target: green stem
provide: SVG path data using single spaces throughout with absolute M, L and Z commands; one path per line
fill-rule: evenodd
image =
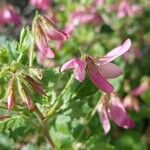
M 21 58 L 22 60 L 23 54 L 24 53 L 20 53 L 19 58 L 18 56 L 17 62 L 20 62 Z
M 33 65 L 33 54 L 35 46 L 35 45 L 34 43 L 30 50 L 29 57 L 29 67 L 32 67 Z
M 73 80 L 73 77 L 75 76 L 71 75 L 70 78 L 67 83 L 65 87 L 61 92 L 57 98 L 55 103 L 48 113 L 47 116 L 47 118 L 50 118 L 52 115 L 53 117 L 53 115 L 56 111 L 56 110 L 61 104 L 61 99 L 62 97 L 69 87 Z
M 37 107 L 36 105 L 35 107 L 35 111 L 40 121 L 40 122 L 43 132 L 44 137 L 47 142 L 51 147 L 52 150 L 55 150 L 55 146 L 49 134 L 49 129 L 48 128 L 47 121 L 43 119 L 45 119 L 45 117 L 44 116 Z
M 98 102 L 91 113 L 88 113 L 85 118 L 86 118 L 87 121 L 86 122 L 79 135 L 76 140 L 77 141 L 79 141 L 82 136 L 83 135 L 86 128 L 89 123 L 90 123 L 94 116 L 96 112 L 98 104 L 99 104 L 99 100 Z

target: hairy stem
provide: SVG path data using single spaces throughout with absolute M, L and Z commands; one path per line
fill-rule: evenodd
M 29 57 L 29 67 L 32 67 L 33 65 L 33 54 L 35 46 L 35 44 L 33 44 L 30 50 Z
M 57 98 L 55 103 L 48 113 L 47 116 L 47 118 L 50 118 L 52 115 L 53 117 L 53 115 L 56 111 L 57 109 L 61 104 L 62 103 L 61 100 L 62 97 L 69 87 L 73 80 L 73 75 L 71 75 L 70 78 L 67 83 L 65 87 L 61 92 Z
M 47 121 L 43 119 L 45 119 L 45 118 L 43 114 L 41 112 L 37 107 L 38 106 L 35 106 L 35 110 L 38 117 L 40 121 L 40 122 L 43 132 L 44 137 L 47 142 L 51 147 L 52 150 L 55 150 L 55 146 L 49 134 L 48 126 L 47 125 Z

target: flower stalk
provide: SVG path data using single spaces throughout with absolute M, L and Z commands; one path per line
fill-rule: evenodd
M 51 118 L 55 113 L 57 109 L 61 104 L 62 103 L 61 100 L 62 97 L 70 86 L 73 80 L 73 77 L 75 76 L 71 75 L 70 78 L 67 83 L 65 87 L 61 92 L 57 98 L 55 103 L 48 113 L 47 116 L 47 118 Z

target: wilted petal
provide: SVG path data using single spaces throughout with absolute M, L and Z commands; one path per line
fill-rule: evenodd
M 101 57 L 100 61 L 105 64 L 111 62 L 112 61 L 123 54 L 128 51 L 131 46 L 131 40 L 129 39 L 127 39 L 122 45 L 117 47 L 111 51 L 106 55 L 102 58 Z
M 104 78 L 109 79 L 115 78 L 123 74 L 123 70 L 119 67 L 116 65 L 112 63 L 108 63 L 106 64 L 102 64 L 100 67 L 99 65 L 101 73 Z
M 107 134 L 109 132 L 110 128 L 110 124 L 109 120 L 105 107 L 101 104 L 99 104 L 97 108 L 97 109 L 101 123 L 102 123 L 102 126 L 104 130 L 105 134 Z
M 60 69 L 61 72 L 71 69 L 75 68 L 74 67 L 74 63 L 75 59 L 72 59 L 68 61 L 64 64 L 62 66 Z
M 25 80 L 29 82 L 27 83 L 31 83 L 30 84 L 34 90 L 36 92 L 40 95 L 44 95 L 47 96 L 45 92 L 44 93 L 44 88 L 41 84 L 36 82 L 34 79 L 27 75 L 25 75 Z
M 75 77 L 78 81 L 83 82 L 83 81 L 85 77 L 85 71 L 86 63 L 83 61 L 79 59 L 75 59 L 74 62 L 74 73 Z
M 8 96 L 7 100 L 8 106 L 7 111 L 9 112 L 12 108 L 14 105 L 14 99 L 15 101 L 13 90 L 11 89 Z
M 49 20 L 45 17 L 41 16 L 42 28 L 43 29 L 46 36 L 52 40 L 57 41 L 63 41 L 67 39 L 68 37 L 68 35 L 62 31 L 58 30 L 54 24 Z
M 25 96 L 24 99 L 24 101 L 27 105 L 30 111 L 33 111 L 35 108 L 35 106 L 32 101 L 30 97 L 29 96 Z
M 123 105 L 120 100 L 116 95 L 112 94 L 111 97 L 109 104 L 108 114 L 109 114 L 110 119 L 111 119 L 120 127 L 122 127 L 126 129 L 131 128 L 133 128 L 135 125 L 133 121 L 129 118 L 125 109 Z
M 89 76 L 92 81 L 96 86 L 98 88 L 107 93 L 108 93 L 112 92 L 114 88 L 113 87 L 110 83 L 107 82 L 105 78 L 103 78 L 99 70 L 99 68 L 97 68 L 97 67 L 90 57 L 86 57 L 86 61 L 87 65 L 86 66 L 86 70 Z
M 49 58 L 54 58 L 55 56 L 52 50 L 49 48 L 47 40 L 41 27 L 42 26 L 35 26 L 35 38 L 38 49 L 42 52 L 40 53 L 44 53 L 42 54 Z

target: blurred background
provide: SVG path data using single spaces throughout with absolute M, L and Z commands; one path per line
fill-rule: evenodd
M 112 124 L 112 131 L 106 136 L 104 134 L 99 121 L 98 114 L 93 118 L 86 130 L 86 134 L 83 135 L 75 147 L 75 149 L 82 149 L 97 150 L 101 149 L 132 150 L 150 150 L 150 1 L 148 0 L 51 0 L 47 1 L 33 0 L 0 0 L 0 47 L 9 47 L 9 44 L 16 43 L 19 39 L 21 29 L 25 26 L 31 26 L 36 11 L 44 15 L 49 19 L 60 29 L 69 34 L 69 39 L 64 42 L 49 42 L 50 46 L 54 49 L 55 53 L 57 53 L 55 61 L 56 65 L 60 65 L 73 57 L 80 57 L 82 53 L 97 57 L 101 57 L 109 51 L 117 46 L 125 40 L 125 39 L 130 38 L 132 42 L 132 46 L 130 50 L 121 57 L 114 62 L 124 68 L 124 75 L 110 82 L 115 86 L 115 90 L 121 98 L 124 105 L 135 122 L 136 124 L 136 128 L 132 130 L 127 130 L 121 129 Z M 46 149 L 44 141 L 42 141 L 38 133 L 31 134 L 27 131 L 25 126 L 21 127 L 25 130 L 20 129 L 19 125 L 15 129 L 11 128 L 11 124 L 3 126 L 3 122 L 0 122 L 0 149 L 20 149 L 27 150 Z M 72 126 L 68 125 L 69 119 L 67 118 L 59 117 L 57 120 L 58 125 L 56 124 L 58 132 L 63 136 L 55 134 L 54 139 L 61 149 L 72 149 L 68 146 L 72 142 L 74 137 L 78 137 L 82 125 L 76 120 L 73 121 Z M 88 100 L 88 106 L 84 104 L 84 109 L 82 113 L 80 113 L 83 117 L 87 112 L 87 110 L 93 107 L 100 95 L 97 91 L 91 96 L 86 95 L 82 97 L 82 101 Z M 41 65 L 46 68 L 51 66 L 54 61 L 46 59 Z M 60 128 L 64 124 L 65 132 Z M 3 91 L 1 87 L 0 95 L 3 95 Z M 79 116 L 74 116 L 78 119 L 79 119 Z M 0 112 L 4 112 L 1 108 Z

